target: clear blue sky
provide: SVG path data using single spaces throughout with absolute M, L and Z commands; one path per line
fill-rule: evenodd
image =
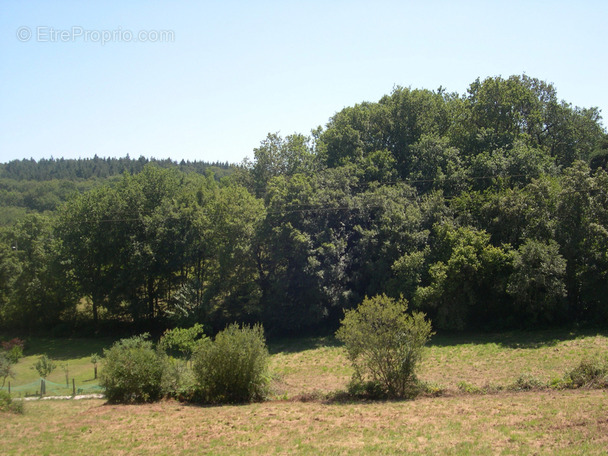
M 555 84 L 560 98 L 580 107 L 598 106 L 608 117 L 608 2 L 602 1 L 367 1 L 118 1 L 46 1 L 0 0 L 0 163 L 22 158 L 121 156 L 240 162 L 271 132 L 308 134 L 313 127 L 324 125 L 338 110 L 362 101 L 376 101 L 396 85 L 433 89 L 442 86 L 452 92 L 464 93 L 469 84 L 479 77 L 525 73 Z M 166 41 L 154 40 L 155 34 L 165 31 L 174 37 Z M 140 31 L 151 34 L 147 42 L 133 42 Z M 103 31 L 114 33 L 106 44 L 101 43 Z

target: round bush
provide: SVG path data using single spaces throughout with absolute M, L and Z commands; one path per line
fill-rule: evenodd
M 149 402 L 157 400 L 161 397 L 162 391 L 161 385 L 164 367 L 164 358 L 154 350 L 151 341 L 147 340 L 148 334 L 143 335 L 117 341 L 109 350 L 104 350 L 104 356 L 100 378 L 100 385 L 105 388 L 106 396 L 109 402 L 120 403 Z
M 355 309 L 347 310 L 341 326 L 336 333 L 337 338 L 344 343 L 348 357 L 354 369 L 351 391 L 359 390 L 367 392 L 371 397 L 409 397 L 415 394 L 416 369 L 421 358 L 423 347 L 432 335 L 431 324 L 422 313 L 415 312 L 411 315 L 407 313 L 407 302 L 403 300 L 395 300 L 385 295 L 380 295 L 371 298 L 367 298 Z
M 197 383 L 197 395 L 202 401 L 212 403 L 242 403 L 261 400 L 265 398 L 267 392 L 268 380 L 267 372 L 269 356 L 262 328 L 259 324 L 251 327 L 232 324 L 218 334 L 213 342 L 207 339 L 200 344 L 193 357 L 193 368 Z

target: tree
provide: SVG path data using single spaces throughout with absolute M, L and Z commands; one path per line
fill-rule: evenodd
M 114 188 L 100 187 L 75 198 L 62 208 L 57 226 L 57 234 L 61 241 L 61 251 L 81 294 L 91 299 L 93 320 L 97 325 L 100 309 L 112 307 L 111 297 L 113 292 L 120 283 L 119 277 L 121 253 L 127 236 L 126 222 L 134 216 L 125 210 L 125 202 Z
M 413 301 L 415 306 L 432 314 L 439 328 L 460 329 L 485 325 L 501 325 L 509 314 L 509 309 L 506 305 L 506 282 L 511 266 L 509 253 L 502 248 L 493 246 L 490 242 L 490 237 L 484 230 L 477 230 L 470 226 L 458 227 L 446 224 L 435 227 L 434 252 L 429 256 L 430 264 L 428 271 L 431 284 L 417 288 Z
M 407 313 L 407 302 L 403 300 L 395 300 L 384 295 L 379 295 L 372 298 L 367 298 L 355 309 L 347 310 L 335 337 L 345 344 L 348 357 L 354 368 L 353 382 L 360 383 L 371 381 L 390 397 L 406 397 L 416 380 L 416 371 L 422 355 L 422 349 L 432 335 L 431 324 L 421 312 Z
M 181 353 L 184 358 L 188 360 L 201 340 L 206 338 L 203 332 L 203 326 L 199 324 L 196 324 L 189 328 L 176 328 L 165 331 L 161 337 L 159 343 L 159 348 L 166 350 L 175 350 Z
M 35 364 L 34 367 L 40 376 L 41 378 L 45 379 L 54 371 L 56 367 L 56 363 L 45 354 L 40 356 L 38 360 Z
M 428 135 L 423 135 L 418 142 L 411 146 L 411 179 L 421 193 L 425 193 L 432 189 L 442 189 L 446 195 L 452 196 L 459 193 L 467 188 L 467 171 L 461 160 L 460 151 L 456 148 L 449 145 L 447 137 L 440 137 Z
M 538 323 L 553 323 L 564 321 L 566 314 L 565 298 L 566 290 L 563 279 L 566 271 L 566 262 L 559 252 L 559 245 L 553 241 L 546 243 L 528 239 L 519 249 L 513 252 L 513 272 L 509 278 L 507 289 L 508 293 L 515 299 L 515 311 L 524 326 L 533 326 Z
M 62 262 L 59 243 L 53 232 L 53 220 L 43 216 L 32 214 L 22 219 L 8 232 L 7 237 L 13 247 L 13 254 L 9 258 L 17 261 L 19 272 L 13 277 L 8 299 L 5 305 L 4 318 L 16 327 L 31 328 L 43 326 L 49 327 L 59 322 L 64 313 L 74 308 L 77 302 L 74 285 Z
M 254 162 L 250 171 L 252 176 L 254 188 L 254 192 L 257 197 L 264 197 L 266 192 L 266 188 L 269 182 L 273 177 L 280 176 L 290 176 L 298 173 L 307 172 L 311 172 L 314 168 L 313 156 L 310 144 L 310 138 L 297 134 L 291 135 L 283 138 L 277 133 L 273 134 L 268 134 L 267 138 L 261 142 L 260 147 L 254 149 Z
M 94 379 L 97 379 L 98 375 L 98 364 L 101 358 L 100 357 L 97 353 L 93 353 L 91 356 L 90 360 L 94 367 Z
M 0 351 L 0 377 L 2 381 L 1 387 L 3 388 L 7 379 L 10 378 L 14 378 L 15 374 L 12 368 L 13 364 L 7 355 L 4 351 Z
M 17 338 L 8 341 L 2 342 L 0 350 L 0 377 L 2 380 L 2 387 L 4 387 L 7 378 L 14 378 L 15 374 L 12 368 L 13 365 L 16 364 L 23 355 L 24 342 Z
M 9 244 L 8 239 L 6 239 L 4 233 L 0 233 L 0 327 L 5 327 L 12 317 L 10 316 L 11 312 L 10 305 L 12 292 L 16 281 L 21 271 L 21 267 L 15 250 Z

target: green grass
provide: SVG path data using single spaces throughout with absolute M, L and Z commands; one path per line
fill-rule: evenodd
M 419 370 L 419 377 L 423 380 L 457 392 L 460 383 L 480 388 L 489 386 L 506 387 L 512 384 L 523 374 L 532 376 L 545 383 L 563 376 L 567 369 L 572 369 L 583 358 L 608 352 L 608 333 L 581 331 L 552 330 L 548 331 L 528 331 L 486 334 L 455 334 L 434 336 L 425 351 L 425 356 Z M 340 344 L 332 337 L 320 337 L 273 341 L 269 347 L 271 354 L 271 368 L 274 378 L 274 398 L 292 398 L 313 393 L 326 393 L 346 388 L 352 374 L 352 369 Z M 89 390 L 97 385 L 90 360 L 91 353 L 101 353 L 113 343 L 113 339 L 85 339 L 38 338 L 34 337 L 27 340 L 25 356 L 15 367 L 16 377 L 11 383 L 16 396 L 36 393 L 39 389 L 39 377 L 33 367 L 39 356 L 45 353 L 57 362 L 57 369 L 49 376 L 48 381 L 61 386 L 56 387 L 55 394 L 70 394 L 72 390 L 71 379 L 75 379 L 77 389 Z M 65 388 L 65 373 L 61 365 L 69 362 L 69 387 Z M 25 390 L 19 387 L 27 384 L 32 385 Z
M 566 371 L 576 366 L 581 359 L 608 352 L 608 333 L 603 333 L 584 331 L 530 331 L 475 335 L 465 335 L 435 336 L 431 341 L 420 369 L 420 377 L 424 380 L 440 383 L 449 388 L 455 388 L 461 381 L 480 387 L 488 385 L 505 386 L 512 384 L 521 374 L 529 374 L 547 383 L 556 378 L 561 378 Z
M 72 393 L 72 379 L 75 380 L 77 390 L 84 392 L 97 392 L 98 381 L 94 377 L 94 367 L 90 360 L 92 353 L 102 354 L 103 348 L 108 348 L 114 340 L 106 339 L 76 338 L 72 339 L 64 338 L 47 338 L 31 337 L 26 340 L 26 347 L 23 358 L 14 366 L 15 378 L 10 380 L 13 397 L 35 395 L 40 389 L 39 375 L 34 366 L 40 356 L 45 354 L 55 361 L 57 367 L 48 378 L 47 393 L 60 395 Z M 68 385 L 66 388 L 66 374 L 63 368 L 67 364 L 69 374 L 68 379 Z

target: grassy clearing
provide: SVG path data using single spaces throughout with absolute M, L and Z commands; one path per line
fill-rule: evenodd
M 511 384 L 522 374 L 528 374 L 545 383 L 563 376 L 566 370 L 573 368 L 582 358 L 608 352 L 608 334 L 589 332 L 555 331 L 536 331 L 473 335 L 435 335 L 427 348 L 419 371 L 421 380 L 438 384 L 450 390 L 459 390 L 458 385 L 463 383 L 476 387 L 505 387 Z M 298 396 L 309 396 L 313 393 L 326 393 L 346 388 L 352 374 L 352 369 L 340 344 L 332 337 L 275 341 L 270 344 L 271 360 L 271 369 L 274 379 L 273 399 L 291 399 Z M 15 367 L 16 377 L 12 382 L 13 387 L 38 381 L 38 375 L 33 367 L 39 356 L 45 353 L 57 361 L 58 366 L 48 379 L 57 384 L 65 384 L 65 374 L 60 364 L 69 362 L 70 378 L 75 378 L 77 387 L 86 388 L 97 385 L 90 360 L 90 353 L 100 353 L 112 344 L 113 339 L 67 339 L 31 338 L 27 344 L 25 356 Z M 71 386 L 56 394 L 65 394 L 71 392 Z M 17 390 L 15 396 L 26 394 L 23 390 Z
M 48 378 L 48 381 L 61 386 L 46 387 L 50 394 L 72 394 L 72 379 L 75 379 L 77 388 L 88 390 L 98 385 L 98 381 L 94 377 L 94 367 L 91 361 L 91 353 L 102 354 L 103 348 L 108 348 L 114 340 L 108 339 L 93 339 L 83 338 L 73 339 L 32 337 L 26 340 L 25 356 L 14 366 L 15 378 L 10 381 L 13 388 L 13 396 L 23 396 L 35 394 L 39 389 L 39 376 L 34 366 L 40 356 L 45 353 L 56 362 L 57 367 Z M 66 375 L 62 366 L 67 364 L 69 371 L 69 384 L 66 388 Z
M 345 355 L 345 351 L 333 337 L 302 339 L 275 343 L 270 346 L 271 356 L 271 371 L 275 379 L 273 388 L 275 396 L 281 398 L 292 398 L 298 395 L 309 395 L 314 392 L 320 392 L 325 393 L 345 388 L 352 374 L 352 368 Z
M 420 377 L 425 380 L 439 383 L 451 389 L 463 382 L 480 387 L 488 385 L 503 386 L 509 385 L 521 374 L 530 374 L 545 383 L 563 376 L 566 370 L 572 369 L 584 358 L 608 353 L 608 335 L 589 332 L 578 333 L 567 331 L 537 331 L 533 332 L 518 332 L 477 336 L 437 336 L 432 340 L 420 369 Z
M 459 390 L 458 384 L 465 384 L 480 388 L 489 386 L 497 388 L 510 386 L 521 374 L 529 374 L 545 383 L 563 376 L 566 371 L 576 366 L 581 359 L 608 352 L 608 335 L 590 332 L 550 331 L 516 332 L 499 334 L 435 336 L 427 348 L 419 372 L 420 380 L 438 384 L 449 390 Z M 333 338 L 299 340 L 291 343 L 277 344 L 271 347 L 273 354 L 271 364 L 276 377 L 275 388 L 277 396 L 291 398 L 298 395 L 308 395 L 313 392 L 325 393 L 346 388 L 352 374 L 352 369 L 343 349 Z

